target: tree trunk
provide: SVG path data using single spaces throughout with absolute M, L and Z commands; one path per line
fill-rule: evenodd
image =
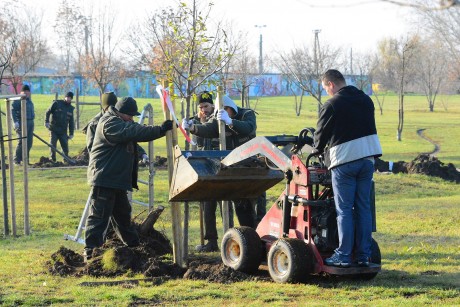
M 151 230 L 161 214 L 164 210 L 164 206 L 158 206 L 156 209 L 152 210 L 143 222 L 141 223 L 140 228 L 140 233 L 143 235 L 148 235 L 149 231 Z

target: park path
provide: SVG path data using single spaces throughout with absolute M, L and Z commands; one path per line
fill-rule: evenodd
M 440 145 L 430 138 L 425 135 L 424 132 L 426 129 L 427 128 L 417 129 L 417 134 L 422 138 L 434 145 L 434 150 L 430 152 L 424 153 L 432 156 L 436 156 L 436 155 L 440 150 Z

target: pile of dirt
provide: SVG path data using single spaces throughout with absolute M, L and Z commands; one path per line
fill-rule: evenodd
M 105 244 L 100 248 L 94 249 L 92 258 L 86 264 L 82 255 L 74 251 L 61 246 L 58 251 L 51 255 L 51 260 L 47 261 L 46 265 L 49 272 L 54 275 L 65 276 L 79 276 L 88 275 L 98 277 L 110 277 L 123 275 L 129 272 L 137 273 L 141 273 L 148 277 L 168 276 L 174 278 L 183 275 L 183 270 L 172 262 L 168 257 L 172 252 L 172 248 L 170 242 L 163 233 L 153 229 L 148 234 L 140 235 L 141 242 L 139 246 L 135 247 L 128 247 L 123 244 L 113 232 L 109 232 Z
M 72 157 L 68 157 L 73 161 L 71 162 L 64 160 L 63 162 L 57 161 L 55 162 L 50 159 L 46 157 L 42 156 L 37 163 L 32 164 L 31 167 L 36 168 L 62 167 L 73 166 L 87 166 L 89 162 L 89 154 L 86 146 L 80 153 Z M 159 168 L 163 168 L 167 167 L 167 157 L 156 156 L 154 160 L 154 167 Z M 141 161 L 139 163 L 139 167 L 149 167 L 148 163 L 145 163 Z M 56 156 L 63 159 L 60 155 Z
M 446 165 L 437 158 L 431 155 L 425 154 L 421 154 L 409 163 L 403 161 L 393 162 L 391 172 L 396 173 L 419 174 L 426 174 L 424 175 L 439 177 L 445 180 L 452 181 L 460 184 L 460 173 L 452 163 L 449 163 Z M 386 161 L 380 159 L 376 159 L 375 167 L 376 171 L 383 172 L 390 172 L 390 163 Z
M 140 245 L 136 247 L 127 247 L 122 243 L 113 230 L 109 230 L 106 237 L 106 241 L 102 247 L 93 250 L 93 256 L 86 264 L 81 254 L 62 246 L 51 257 L 46 263 L 47 270 L 53 275 L 66 276 L 82 276 L 87 275 L 97 277 L 110 277 L 128 275 L 135 273 L 143 274 L 146 278 L 165 278 L 170 279 L 183 278 L 197 280 L 206 280 L 211 282 L 226 283 L 259 279 L 260 277 L 245 274 L 224 266 L 219 257 L 212 254 L 199 256 L 193 255 L 189 256 L 188 270 L 181 268 L 172 261 L 172 250 L 171 243 L 163 233 L 154 229 L 153 225 L 160 215 L 164 208 L 159 206 L 156 210 L 152 211 L 146 219 L 140 224 L 136 224 L 140 239 Z
M 224 265 L 219 257 L 215 256 L 215 257 L 203 255 L 193 255 L 188 265 L 188 269 L 183 277 L 184 279 L 197 280 L 204 280 L 211 282 L 227 284 L 236 282 L 262 280 L 271 281 L 269 274 L 268 276 L 268 271 L 259 271 L 251 275 L 242 272 L 236 271 Z

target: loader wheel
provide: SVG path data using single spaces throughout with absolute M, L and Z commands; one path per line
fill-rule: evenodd
M 280 239 L 275 242 L 270 249 L 267 261 L 270 275 L 275 282 L 282 283 L 291 283 L 300 282 L 306 280 L 308 275 L 313 272 L 314 262 L 314 258 L 310 250 L 302 240 L 291 238 Z
M 262 242 L 257 232 L 252 227 L 241 226 L 243 227 L 230 228 L 225 234 L 222 240 L 221 247 L 221 257 L 224 264 L 225 265 L 235 270 L 247 273 L 253 273 L 257 270 L 262 260 L 262 255 L 263 249 Z
M 380 266 L 381 262 L 381 255 L 378 243 L 373 239 L 372 238 L 371 253 L 371 263 L 379 264 Z M 377 271 L 376 273 L 358 274 L 352 276 L 353 279 L 364 280 L 370 280 L 376 277 L 378 273 Z

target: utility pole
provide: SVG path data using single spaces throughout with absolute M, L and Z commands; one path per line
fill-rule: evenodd
M 313 30 L 315 36 L 314 41 L 314 53 L 315 69 L 316 75 L 319 76 L 319 55 L 320 51 L 319 38 L 319 34 L 321 31 L 320 29 L 317 29 Z
M 319 56 L 320 52 L 319 37 L 319 33 L 322 31 L 319 29 L 314 29 L 313 32 L 315 36 L 314 47 L 314 61 L 316 78 L 318 81 L 317 88 L 319 95 L 321 92 L 321 82 L 319 81 L 320 77 L 319 68 L 319 60 L 320 62 Z M 320 102 L 318 102 L 318 114 L 319 114 L 321 106 Z
M 352 47 L 350 50 L 350 75 L 353 75 L 353 62 Z
M 259 74 L 262 74 L 263 72 L 263 57 L 262 46 L 263 42 L 262 37 L 262 30 L 260 30 L 259 50 Z M 266 25 L 255 25 L 255 27 L 261 29 L 266 27 Z

